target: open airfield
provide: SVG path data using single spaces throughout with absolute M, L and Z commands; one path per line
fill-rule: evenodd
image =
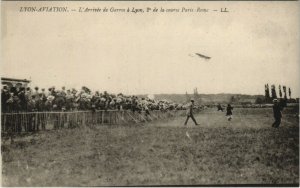
M 272 128 L 273 116 L 271 108 L 234 108 L 232 121 L 226 121 L 225 112 L 219 112 L 215 108 L 203 110 L 195 116 L 200 125 L 196 127 L 190 119 L 188 126 L 183 126 L 185 117 L 178 117 L 167 120 L 131 125 L 107 125 L 48 131 L 15 137 L 14 144 L 2 137 L 2 186 L 115 186 L 122 185 L 126 186 L 143 185 L 187 185 L 220 184 L 299 184 L 299 122 L 298 109 L 286 108 L 283 113 L 282 123 L 279 128 Z

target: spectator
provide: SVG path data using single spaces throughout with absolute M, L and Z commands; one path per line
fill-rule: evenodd
M 223 113 L 223 109 L 221 105 L 219 103 L 217 107 L 219 109 L 216 111 L 222 111 Z
M 184 109 L 183 105 L 174 103 L 164 100 L 157 101 L 146 98 L 139 98 L 136 96 L 127 96 L 121 93 L 116 95 L 108 93 L 107 90 L 100 94 L 97 90 L 93 95 L 89 88 L 83 86 L 79 92 L 75 89 L 67 90 L 64 86 L 61 91 L 56 91 L 54 86 L 49 88 L 47 94 L 43 88 L 39 93 L 39 88 L 35 87 L 33 93 L 30 87 L 25 88 L 23 87 L 18 88 L 12 87 L 9 90 L 7 86 L 4 86 L 1 92 L 2 94 L 2 101 L 1 106 L 2 112 L 22 111 L 26 111 L 30 112 L 35 111 L 60 111 L 65 110 L 69 111 L 80 110 L 117 110 L 128 110 L 140 112 L 145 110 L 148 115 L 151 110 L 160 110 L 162 111 Z
M 274 103 L 273 108 L 273 113 L 275 120 L 275 121 L 272 125 L 272 127 L 278 128 L 279 127 L 281 123 L 282 113 L 282 106 L 280 105 L 279 104 L 277 99 L 274 99 L 273 102 Z
M 232 117 L 232 113 L 233 107 L 232 108 L 230 104 L 228 104 L 226 110 L 226 114 L 228 121 L 231 121 Z

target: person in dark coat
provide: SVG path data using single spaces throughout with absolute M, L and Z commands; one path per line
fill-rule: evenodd
M 45 112 L 47 108 L 46 109 L 46 105 L 45 103 L 47 99 L 44 97 L 43 93 L 39 93 L 39 97 L 40 98 L 36 99 L 36 108 L 38 112 Z M 38 132 L 41 124 L 42 130 L 45 130 L 46 121 L 47 117 L 46 119 L 46 114 L 44 113 L 40 113 L 36 115 L 37 120 L 36 129 Z
M 65 111 L 65 100 L 63 96 L 62 96 L 60 92 L 57 92 L 53 102 L 53 111 L 61 112 Z M 63 114 L 61 114 L 57 113 L 56 115 L 55 113 L 55 117 L 54 128 L 56 129 L 64 127 L 65 122 L 66 120 L 66 116 Z
M 226 109 L 226 114 L 228 121 L 231 121 L 232 117 L 232 113 L 233 107 L 232 108 L 230 104 L 229 103 Z
M 273 112 L 275 120 L 275 121 L 272 125 L 272 127 L 278 128 L 279 127 L 281 123 L 282 113 L 282 106 L 279 104 L 277 99 L 274 99 L 273 102 L 274 103 L 273 108 Z
M 10 94 L 7 86 L 3 86 L 3 88 L 1 92 L 1 111 L 2 113 L 6 113 L 8 111 L 8 107 L 7 102 L 9 100 L 10 96 Z
M 34 113 L 30 113 L 28 116 L 28 123 L 26 129 L 26 131 L 34 131 L 36 126 L 35 116 Z M 30 99 L 28 100 L 27 105 L 27 111 L 30 112 L 35 112 L 37 111 L 36 106 L 36 102 L 35 95 L 32 95 Z
M 195 125 L 199 125 L 196 121 L 193 115 L 194 101 L 195 100 L 191 99 L 191 102 L 187 108 L 187 112 L 186 113 L 187 117 L 185 122 L 184 125 L 187 125 L 187 123 L 190 117 L 192 119 L 195 124 Z
M 53 101 L 54 106 L 53 109 L 55 111 L 63 111 L 63 108 L 65 108 L 65 99 L 62 95 L 62 94 L 58 92 L 57 94 L 56 92 L 56 95 Z
M 216 111 L 222 111 L 223 113 L 223 109 L 221 105 L 219 103 L 217 107 L 219 109 Z
M 72 111 L 74 109 L 74 105 L 73 105 L 74 103 L 74 99 L 75 101 L 74 96 L 69 89 L 68 91 L 67 89 L 67 93 L 65 97 L 66 110 L 68 111 Z
M 133 95 L 131 102 L 131 109 L 133 113 L 138 110 L 137 109 L 138 104 L 136 99 Z
M 13 113 L 18 113 L 20 110 L 21 109 L 20 104 L 20 99 L 19 99 L 17 91 L 15 87 L 12 87 L 10 91 L 10 96 L 8 100 L 6 102 L 8 108 L 8 112 Z
M 19 92 L 18 95 L 18 96 L 20 100 L 20 110 L 22 111 L 26 111 L 27 109 L 27 102 L 25 94 L 25 88 L 23 87 L 21 87 Z

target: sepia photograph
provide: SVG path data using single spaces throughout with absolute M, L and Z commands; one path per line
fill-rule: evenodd
M 300 48 L 300 10 L 299 1 L 49 1 L 22 1 L 6 0 L 1 2 L 1 171 L 1 187 L 54 187 L 157 186 L 276 186 L 299 187 L 299 144 Z

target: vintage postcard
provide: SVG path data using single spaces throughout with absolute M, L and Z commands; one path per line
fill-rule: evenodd
M 1 1 L 1 10 L 1 186 L 24 187 L 121 186 L 299 186 L 299 98 L 300 94 L 299 33 L 300 13 L 299 1 Z

